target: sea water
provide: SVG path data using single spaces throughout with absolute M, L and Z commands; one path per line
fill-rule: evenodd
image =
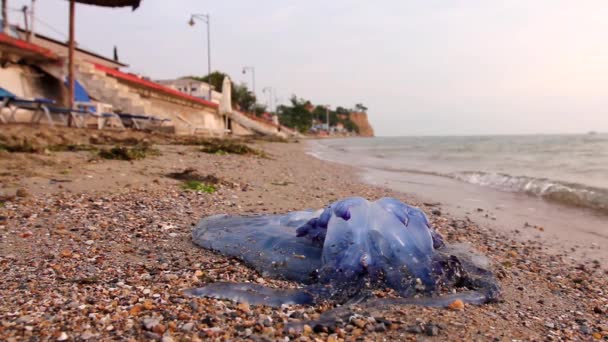
M 491 220 L 493 225 L 512 230 L 533 225 L 549 229 L 547 236 L 558 238 L 556 243 L 571 250 L 581 245 L 591 248 L 584 251 L 585 256 L 605 258 L 608 251 L 600 248 L 608 243 L 608 134 L 584 134 L 578 135 L 478 136 L 440 137 L 395 137 L 332 139 L 318 140 L 310 142 L 310 153 L 319 158 L 352 165 L 364 170 L 363 179 L 367 182 L 414 194 L 426 201 L 438 201 L 450 211 Z M 520 234 L 526 238 L 540 237 L 536 231 Z

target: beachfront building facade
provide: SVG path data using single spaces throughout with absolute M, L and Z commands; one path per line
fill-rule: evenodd
M 214 90 L 209 101 L 209 86 L 204 82 L 189 78 L 156 82 L 136 74 L 122 71 L 127 65 L 115 58 L 110 58 L 77 47 L 75 57 L 75 83 L 77 89 L 74 100 L 77 106 L 83 101 L 95 108 L 103 108 L 108 112 L 153 118 L 163 122 L 162 130 L 179 134 L 201 134 L 219 136 L 230 134 L 237 135 L 249 135 L 253 134 L 286 136 L 287 129 L 282 129 L 277 124 L 257 119 L 236 111 L 229 113 L 220 113 L 219 104 L 222 94 Z M 39 34 L 28 36 L 27 32 L 15 26 L 10 26 L 8 31 L 0 34 L 0 86 L 12 94 L 24 99 L 45 99 L 53 102 L 58 106 L 65 106 L 69 103 L 67 87 L 67 61 L 68 49 L 67 44 Z M 10 118 L 17 122 L 30 122 L 35 116 L 32 110 L 20 109 Z
M 201 99 L 210 100 L 215 103 L 219 103 L 222 96 L 221 89 L 217 90 L 213 89 L 211 91 L 211 99 L 209 97 L 209 90 L 210 86 L 208 83 L 189 77 L 181 77 L 183 78 L 172 79 L 156 80 L 155 82 L 161 84 L 170 88 Z

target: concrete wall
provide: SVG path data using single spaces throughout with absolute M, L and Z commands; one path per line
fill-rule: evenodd
M 218 114 L 217 109 L 209 107 L 184 99 L 180 99 L 176 97 L 156 91 L 149 90 L 126 82 L 118 81 L 122 84 L 128 87 L 131 92 L 139 94 L 145 108 L 145 114 L 172 120 L 170 124 L 175 125 L 175 134 L 207 133 L 217 135 L 225 134 L 225 122 L 222 116 Z
M 169 102 L 160 98 L 151 97 L 143 100 L 148 102 L 149 112 L 147 113 L 161 118 L 168 118 L 175 127 L 175 134 L 191 134 L 197 132 L 192 132 L 193 128 L 203 127 L 210 133 L 223 134 L 225 124 L 221 116 L 218 115 L 215 109 L 206 107 L 202 108 L 197 108 L 177 104 Z M 187 123 L 192 123 L 193 127 Z M 183 121 L 184 118 L 187 122 Z

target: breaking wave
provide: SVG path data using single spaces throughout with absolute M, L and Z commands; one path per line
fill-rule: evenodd
M 460 172 L 444 175 L 455 179 L 478 185 L 491 187 L 500 190 L 514 192 L 521 192 L 540 197 L 547 200 L 567 205 L 588 208 L 608 212 L 608 189 L 586 186 L 581 184 L 561 182 L 548 179 L 523 176 L 515 176 L 499 173 L 473 172 Z

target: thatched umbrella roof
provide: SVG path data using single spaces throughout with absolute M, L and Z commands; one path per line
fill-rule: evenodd
M 75 0 L 76 2 L 86 4 L 99 6 L 110 7 L 124 7 L 131 6 L 134 10 L 138 8 L 140 4 L 141 0 Z

